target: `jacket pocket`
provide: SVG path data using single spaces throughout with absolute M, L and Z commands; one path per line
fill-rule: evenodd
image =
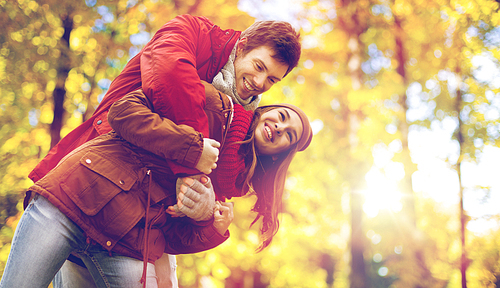
M 94 216 L 114 197 L 122 191 L 129 191 L 138 179 L 137 175 L 129 164 L 116 160 L 111 160 L 100 154 L 92 151 L 89 151 L 82 157 L 77 165 L 74 165 L 74 170 L 68 173 L 66 178 L 62 180 L 61 186 L 74 203 L 86 214 L 90 216 Z
M 93 124 L 94 129 L 101 135 L 105 134 L 111 131 L 112 129 L 107 119 L 108 113 L 108 111 L 104 111 L 94 119 Z

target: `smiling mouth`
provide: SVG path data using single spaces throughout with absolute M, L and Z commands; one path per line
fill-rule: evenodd
M 268 138 L 272 143 L 273 138 L 272 136 L 272 132 L 270 128 L 267 126 L 266 127 L 265 125 L 264 130 L 267 134 Z
M 247 78 L 243 78 L 243 83 L 245 87 L 248 91 L 252 91 L 255 90 L 246 79 Z

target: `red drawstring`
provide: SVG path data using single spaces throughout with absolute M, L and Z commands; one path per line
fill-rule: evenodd
M 146 282 L 147 268 L 149 249 L 149 234 L 148 223 L 149 209 L 151 198 L 151 192 L 152 174 L 150 170 L 148 170 L 147 173 L 149 175 L 148 196 L 146 208 L 145 221 L 144 243 L 145 247 L 144 246 L 143 257 L 143 274 L 140 283 L 142 283 L 144 288 L 146 287 Z

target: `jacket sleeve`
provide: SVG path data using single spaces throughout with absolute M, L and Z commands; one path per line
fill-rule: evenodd
M 110 109 L 108 115 L 108 121 L 112 128 L 123 138 L 129 142 L 148 151 L 160 156 L 167 160 L 171 160 L 186 167 L 195 167 L 201 154 L 203 147 L 203 139 L 202 134 L 196 131 L 191 127 L 184 125 L 177 125 L 169 119 L 163 117 L 152 111 L 152 106 L 141 90 L 137 90 L 128 94 L 113 104 Z
M 206 41 L 201 41 L 213 26 L 206 18 L 187 15 L 181 15 L 168 22 L 158 30 L 152 39 L 143 49 L 140 60 L 142 87 L 145 94 L 153 103 L 156 112 L 163 117 L 166 117 L 178 124 L 183 124 L 193 127 L 195 131 L 201 132 L 204 136 L 209 134 L 207 117 L 204 111 L 205 103 L 205 91 L 197 71 L 197 55 L 201 49 L 203 53 L 211 53 Z
M 202 252 L 216 247 L 226 241 L 230 237 L 228 229 L 223 236 L 218 232 L 212 224 L 214 221 L 204 221 L 203 223 L 197 222 L 193 224 L 193 220 L 186 217 L 172 219 L 169 224 L 163 227 L 166 242 L 165 253 L 174 254 L 186 254 Z

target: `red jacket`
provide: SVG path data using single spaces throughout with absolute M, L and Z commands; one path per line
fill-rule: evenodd
M 209 135 L 207 119 L 203 109 L 205 105 L 205 91 L 200 79 L 211 83 L 214 77 L 224 66 L 241 32 L 232 30 L 222 30 L 206 18 L 187 15 L 181 15 L 168 22 L 156 33 L 151 41 L 134 57 L 130 60 L 122 72 L 111 84 L 104 98 L 94 113 L 92 117 L 76 128 L 61 140 L 31 172 L 29 178 L 36 182 L 54 168 L 61 159 L 75 148 L 88 141 L 112 130 L 107 121 L 108 110 L 113 103 L 130 92 L 142 88 L 149 99 L 153 102 L 156 112 L 163 116 L 168 114 L 168 118 L 179 124 L 186 124 L 205 135 Z M 179 164 L 188 167 L 195 167 L 201 153 L 179 156 Z
M 222 236 L 214 227 L 212 221 L 196 222 L 186 217 L 172 218 L 165 212 L 165 208 L 176 203 L 175 183 L 177 179 L 164 160 L 177 152 L 177 145 L 189 147 L 201 134 L 187 125 L 173 125 L 171 121 L 151 112 L 153 108 L 150 102 L 140 91 L 135 91 L 115 103 L 109 113 L 110 122 L 117 132 L 113 131 L 87 142 L 75 149 L 62 159 L 59 164 L 28 190 L 41 194 L 73 221 L 92 239 L 109 251 L 114 251 L 122 255 L 142 260 L 144 248 L 148 247 L 147 260 L 154 263 L 163 253 L 178 254 L 194 253 L 213 248 L 225 241 L 229 236 L 229 232 Z M 228 129 L 232 111 L 229 97 L 210 94 L 207 98 L 206 110 L 212 138 L 223 144 Z M 130 133 L 146 143 L 145 149 L 138 147 L 123 139 L 122 132 Z M 149 240 L 145 243 L 143 236 L 149 234 Z M 146 217 L 149 229 L 145 230 Z M 145 212 L 149 203 L 149 212 Z

